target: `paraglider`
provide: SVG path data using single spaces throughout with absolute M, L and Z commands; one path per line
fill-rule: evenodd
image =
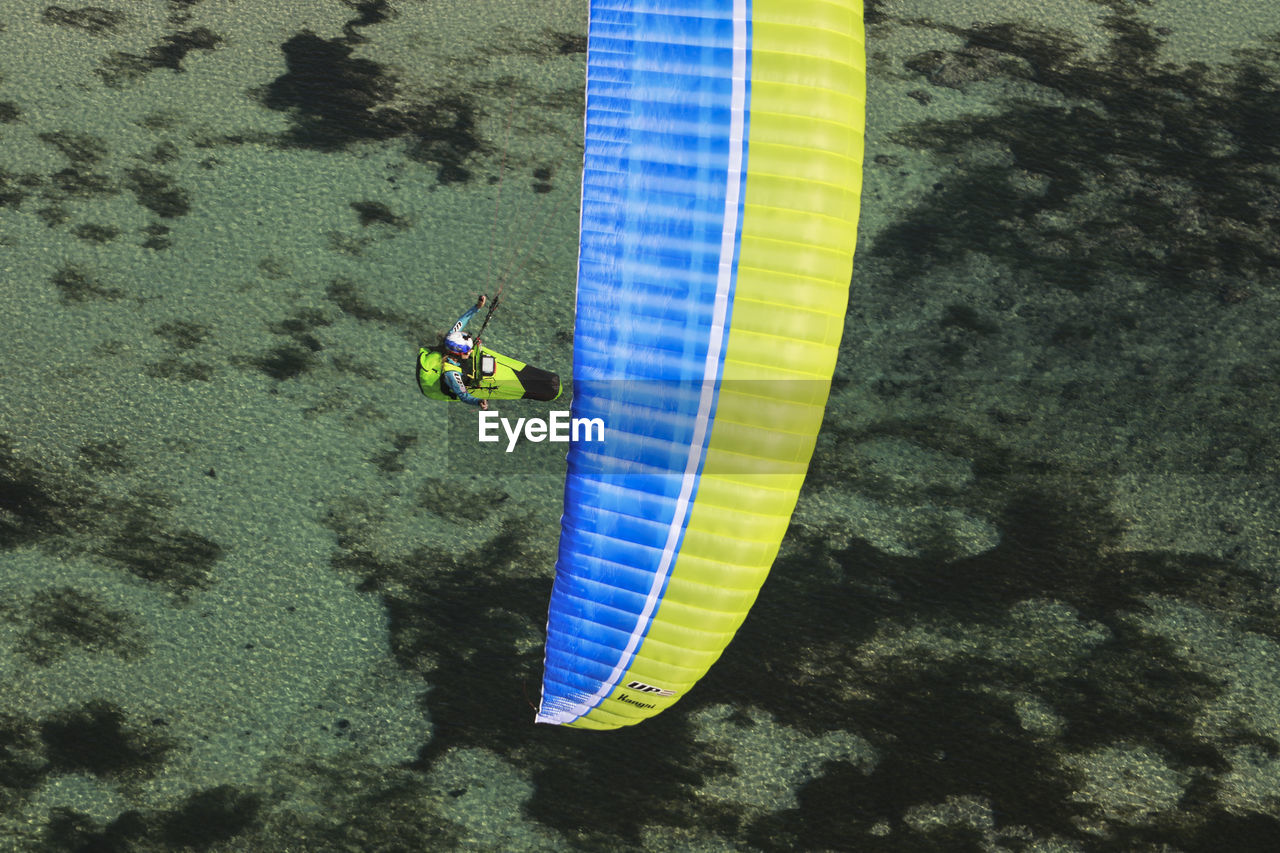
M 479 335 L 473 336 L 464 331 L 468 322 L 486 302 L 487 297 L 482 294 L 476 306 L 464 313 L 436 346 L 418 348 L 417 381 L 421 393 L 430 399 L 445 401 L 459 400 L 487 410 L 489 400 L 527 399 L 552 401 L 558 398 L 562 390 L 558 375 L 532 366 L 484 347 Z
M 825 407 L 847 307 L 861 180 L 865 69 L 861 0 L 703 0 L 632 2 L 593 0 L 590 10 L 583 179 L 573 369 L 573 417 L 600 419 L 608 429 L 607 441 L 570 445 L 561 538 L 550 605 L 539 722 L 595 729 L 619 728 L 653 716 L 679 700 L 719 657 L 751 607 L 778 551 L 803 482 Z

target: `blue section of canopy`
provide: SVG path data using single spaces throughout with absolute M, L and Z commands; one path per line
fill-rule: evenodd
M 589 26 L 584 163 L 573 378 L 573 418 L 600 418 L 605 426 L 605 442 L 571 444 L 557 575 L 550 606 L 541 720 L 569 723 L 599 702 L 629 665 L 664 586 L 687 520 L 710 431 L 730 314 L 745 181 L 746 104 L 749 100 L 749 27 L 748 2 L 592 0 Z

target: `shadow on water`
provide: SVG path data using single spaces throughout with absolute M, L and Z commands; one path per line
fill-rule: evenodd
M 959 88 L 993 79 L 1014 80 L 1057 93 L 1074 104 L 1042 103 L 1029 96 L 1007 101 L 997 113 L 923 122 L 896 135 L 901 144 L 957 160 L 960 166 L 908 215 L 885 231 L 869 254 L 892 261 L 899 276 L 921 277 L 972 252 L 987 254 L 1064 287 L 1082 290 L 1129 273 L 1172 288 L 1205 288 L 1227 301 L 1244 298 L 1243 289 L 1265 285 L 1280 264 L 1280 249 L 1271 237 L 1279 220 L 1280 98 L 1273 85 L 1280 62 L 1280 38 L 1272 36 L 1226 65 L 1174 67 L 1158 57 L 1163 38 L 1134 15 L 1117 12 L 1104 19 L 1113 41 L 1103 58 L 1087 60 L 1082 46 L 1064 35 L 1006 24 L 944 29 L 965 41 L 957 51 L 926 51 L 906 63 L 932 85 Z M 983 165 L 983 158 L 994 151 L 1005 162 Z

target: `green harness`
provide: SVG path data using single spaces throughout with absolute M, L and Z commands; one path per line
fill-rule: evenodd
M 445 361 L 442 352 L 433 349 L 420 348 L 419 354 L 417 378 L 421 392 L 429 398 L 437 400 L 456 400 L 456 396 L 448 390 L 441 381 L 445 372 L 449 371 L 458 372 L 465 383 L 466 374 L 458 365 Z
M 430 399 L 444 401 L 457 399 L 442 382 L 445 372 L 454 371 L 459 373 L 464 386 L 470 394 L 482 400 L 512 400 L 524 398 L 545 401 L 556 400 L 563 390 L 558 375 L 484 348 L 476 347 L 460 366 L 446 360 L 440 350 L 420 347 L 417 366 L 417 380 L 422 394 Z

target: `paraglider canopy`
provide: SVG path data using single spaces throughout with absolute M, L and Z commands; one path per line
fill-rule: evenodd
M 608 441 L 570 445 L 560 548 L 550 608 L 540 722 L 608 730 L 637 722 L 679 701 L 718 657 L 744 619 L 776 555 L 807 468 L 827 397 L 848 296 L 860 188 L 865 65 L 860 0 L 648 3 L 593 0 L 590 13 L 584 159 L 574 357 L 574 418 L 599 418 L 608 426 Z

